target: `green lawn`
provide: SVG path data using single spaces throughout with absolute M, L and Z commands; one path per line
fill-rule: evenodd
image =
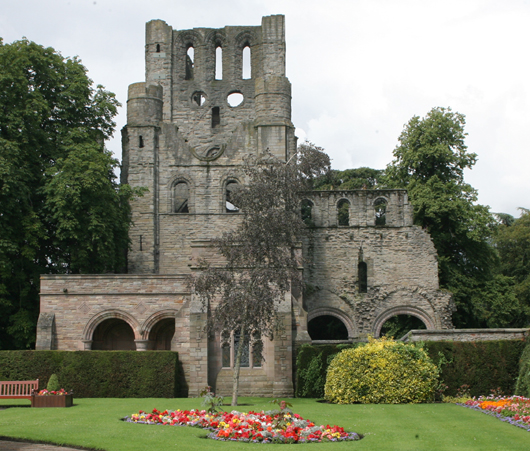
M 393 450 L 482 450 L 530 450 L 530 434 L 524 430 L 502 422 L 492 417 L 461 407 L 449 404 L 393 405 L 336 405 L 322 404 L 310 399 L 290 399 L 294 411 L 318 424 L 335 424 L 366 436 L 359 442 L 350 442 L 295 445 L 297 450 Z M 0 400 L 0 406 L 13 405 L 21 406 L 0 410 L 0 436 L 79 446 L 109 451 L 182 450 L 233 450 L 267 446 L 255 444 L 213 441 L 204 439 L 206 432 L 199 428 L 144 425 L 123 422 L 118 419 L 141 410 L 188 409 L 200 407 L 200 399 L 85 399 L 75 399 L 72 408 L 29 408 L 29 401 Z M 240 402 L 248 405 L 238 407 L 239 411 L 258 410 L 269 410 L 274 407 L 264 398 L 240 398 Z M 277 450 L 279 445 L 268 445 Z

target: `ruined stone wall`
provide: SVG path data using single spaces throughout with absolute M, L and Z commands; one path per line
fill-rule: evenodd
M 346 325 L 350 338 L 357 339 L 367 335 L 378 335 L 384 322 L 391 317 L 400 314 L 411 314 L 421 319 L 428 328 L 442 328 L 451 327 L 452 304 L 448 293 L 439 290 L 437 255 L 429 234 L 412 224 L 412 211 L 405 190 L 359 190 L 346 192 L 323 192 L 307 193 L 306 198 L 312 202 L 311 221 L 312 225 L 304 242 L 304 280 L 306 284 L 304 303 L 309 319 L 322 315 L 336 316 Z M 349 203 L 349 218 L 339 226 L 339 207 L 342 202 Z M 367 265 L 366 290 L 362 290 L 359 278 L 359 263 Z M 376 225 L 376 207 L 383 199 L 385 203 L 382 225 Z

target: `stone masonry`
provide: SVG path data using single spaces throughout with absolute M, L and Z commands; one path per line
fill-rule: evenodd
M 268 153 L 287 161 L 296 151 L 296 139 L 291 121 L 291 87 L 285 72 L 285 18 L 280 15 L 264 17 L 261 26 L 229 26 L 219 29 L 175 30 L 160 19 L 146 23 L 146 81 L 130 85 L 127 106 L 127 124 L 122 131 L 123 153 L 122 182 L 149 190 L 131 204 L 134 224 L 130 231 L 131 247 L 128 256 L 128 274 L 41 276 L 41 314 L 38 325 L 37 349 L 79 350 L 132 348 L 137 350 L 168 349 L 179 352 L 184 371 L 187 395 L 196 396 L 206 384 L 222 394 L 230 393 L 232 357 L 222 348 L 220 336 L 208 336 L 205 330 L 207 312 L 189 290 L 186 279 L 196 268 L 197 258 L 213 256 L 210 240 L 238 224 L 238 210 L 230 202 L 230 189 L 244 181 L 242 166 L 245 156 Z M 292 396 L 293 388 L 294 352 L 298 346 L 311 341 L 307 329 L 308 320 L 324 315 L 336 317 L 347 327 L 349 340 L 364 340 L 368 334 L 378 336 L 386 319 L 399 314 L 418 316 L 429 329 L 451 329 L 452 300 L 449 294 L 439 290 L 436 252 L 428 234 L 412 224 L 412 209 L 405 190 L 312 191 L 306 194 L 308 233 L 302 245 L 305 293 L 288 292 L 278 307 L 283 328 L 273 341 L 263 340 L 263 362 L 251 362 L 241 371 L 241 394 L 271 396 Z

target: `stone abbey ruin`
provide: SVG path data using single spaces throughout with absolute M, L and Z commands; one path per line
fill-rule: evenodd
M 37 336 L 37 349 L 76 350 L 177 350 L 184 369 L 188 396 L 195 396 L 208 384 L 221 394 L 230 392 L 234 347 L 222 346 L 220 336 L 211 337 L 205 332 L 206 314 L 200 301 L 190 292 L 185 279 L 197 268 L 198 259 L 211 252 L 210 239 L 235 226 L 239 214 L 229 201 L 232 188 L 245 182 L 241 165 L 245 156 L 266 151 L 286 161 L 295 153 L 297 144 L 291 117 L 291 86 L 285 72 L 285 28 L 284 15 L 263 17 L 261 26 L 229 26 L 219 29 L 175 30 L 160 19 L 148 22 L 146 28 L 146 81 L 130 85 L 127 106 L 127 124 L 123 130 L 123 158 L 122 181 L 136 187 L 147 187 L 149 192 L 132 203 L 133 219 L 127 274 L 73 275 L 44 275 L 41 279 L 41 308 Z M 303 278 L 310 291 L 288 293 L 278 307 L 284 328 L 273 340 L 263 339 L 263 360 L 253 359 L 251 349 L 242 367 L 240 389 L 241 395 L 292 396 L 295 349 L 310 340 L 307 322 L 328 315 L 343 323 L 349 341 L 365 339 L 368 334 L 378 336 L 385 320 L 402 313 L 418 317 L 428 329 L 451 329 L 452 302 L 450 294 L 439 289 L 436 251 L 428 234 L 412 224 L 412 209 L 405 190 L 358 190 L 354 191 L 314 191 L 302 202 L 314 225 L 303 244 Z M 250 74 L 243 74 L 244 59 L 250 60 Z

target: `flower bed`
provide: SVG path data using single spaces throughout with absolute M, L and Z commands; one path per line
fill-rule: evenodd
M 140 412 L 123 419 L 129 422 L 148 424 L 191 426 L 212 430 L 208 437 L 215 440 L 272 443 L 295 443 L 333 441 L 344 441 L 361 440 L 361 436 L 354 432 L 346 432 L 340 426 L 318 426 L 296 414 L 289 411 L 254 412 L 242 413 L 235 411 L 230 412 L 210 413 L 204 410 L 166 410 L 161 412 L 155 408 L 152 413 Z
M 476 399 L 474 398 L 461 405 L 496 417 L 501 420 L 530 431 L 530 399 L 518 396 L 506 397 L 501 397 L 491 395 L 487 397 L 482 396 Z

